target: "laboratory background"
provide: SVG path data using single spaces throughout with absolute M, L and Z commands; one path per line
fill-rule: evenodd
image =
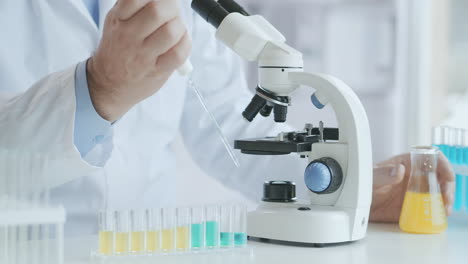
M 67 264 L 144 263 L 296 263 L 309 262 L 366 264 L 375 263 L 468 263 L 468 229 L 468 58 L 468 0 L 237 0 L 251 14 L 260 14 L 284 35 L 288 44 L 302 53 L 305 74 L 325 73 L 342 80 L 355 92 L 359 99 L 342 99 L 354 110 L 363 105 L 369 121 L 371 148 L 366 137 L 368 130 L 364 111 L 343 113 L 346 107 L 337 107 L 341 117 L 358 117 L 349 122 L 356 131 L 344 130 L 351 141 L 340 147 L 337 117 L 330 104 L 321 109 L 316 109 L 310 87 L 300 87 L 290 94 L 292 103 L 288 110 L 287 124 L 305 137 L 313 136 L 321 158 L 307 164 L 307 159 L 302 159 L 305 168 L 304 182 L 293 183 L 272 178 L 262 186 L 253 186 L 263 197 L 263 202 L 248 199 L 240 190 L 232 189 L 222 182 L 223 177 L 211 177 L 193 160 L 180 134 L 172 147 L 177 156 L 176 187 L 172 189 L 175 199 L 170 208 L 106 208 L 96 213 L 96 234 L 68 237 L 64 236 L 65 210 L 60 206 L 48 207 L 50 196 L 48 189 L 42 197 L 40 179 L 29 182 L 35 199 L 45 201 L 46 208 L 13 202 L 20 213 L 10 218 L 8 208 L 0 212 L 0 252 L 0 264 L 4 259 L 13 260 L 13 264 L 29 264 L 28 259 L 38 259 L 37 263 Z M 409 181 L 399 223 L 377 223 L 368 217 L 372 197 L 372 170 L 371 165 L 411 151 L 411 175 L 424 184 Z M 447 218 L 437 174 L 439 149 L 445 154 L 457 172 L 453 214 Z M 316 192 L 306 182 L 309 166 L 318 160 L 327 166 L 330 177 L 327 187 Z M 258 84 L 259 68 L 256 63 L 243 61 L 244 78 L 253 94 Z M 193 87 L 206 111 L 200 120 L 207 121 L 215 131 L 217 124 L 209 110 L 216 102 L 204 101 L 190 76 L 186 85 Z M 332 182 L 342 174 L 340 164 L 327 156 L 334 152 L 347 162 L 345 170 L 351 172 L 346 181 Z M 24 158 L 42 175 L 48 163 L 35 162 L 37 156 Z M 222 1 L 195 1 L 209 7 L 198 7 L 197 14 L 202 15 Z M 227 145 L 224 159 L 234 150 L 233 163 L 243 154 Z M 210 140 L 221 146 L 226 133 L 221 126 L 219 136 Z M 316 151 L 297 151 L 304 158 L 312 158 Z M 273 141 L 283 141 L 283 135 L 272 132 Z M 24 209 L 29 210 L 24 215 L 37 215 L 33 220 L 23 217 Z M 21 188 L 17 188 L 20 195 L 30 198 Z M 333 85 L 340 97 L 346 93 Z M 308 201 L 300 193 L 307 188 Z M 342 202 L 345 206 L 335 208 L 335 201 Z M 251 231 L 266 235 L 251 236 Z M 26 184 L 28 180 L 20 179 L 17 183 Z M 336 138 L 331 139 L 330 132 L 336 132 Z M 327 193 L 329 186 L 338 188 Z M 17 240 L 29 243 L 10 243 Z M 8 159 L 1 166 L 8 167 Z M 239 122 L 244 121 L 239 111 Z M 321 194 L 331 195 L 322 199 Z
M 290 44 L 303 52 L 306 71 L 328 73 L 345 81 L 357 93 L 365 108 L 370 122 L 374 162 L 379 162 L 399 153 L 408 152 L 411 146 L 432 144 L 432 127 L 444 125 L 460 128 L 468 128 L 466 117 L 468 113 L 468 38 L 467 23 L 468 1 L 463 0 L 419 1 L 393 0 L 272 0 L 266 1 L 244 0 L 240 2 L 253 14 L 261 14 L 283 33 Z M 246 199 L 237 191 L 228 189 L 198 168 L 184 149 L 183 143 L 180 139 L 175 146 L 181 163 L 177 177 L 179 197 L 178 203 L 209 202 L 222 197 L 226 200 L 242 200 L 253 208 L 255 203 Z M 300 88 L 291 95 L 293 103 L 288 113 L 288 123 L 301 130 L 305 121 L 316 124 L 322 119 L 327 126 L 336 126 L 335 116 L 332 109 L 318 110 L 311 106 L 309 88 Z M 249 86 L 254 90 L 257 83 L 257 70 L 255 64 L 244 64 Z M 193 186 L 203 186 L 205 191 L 199 194 Z

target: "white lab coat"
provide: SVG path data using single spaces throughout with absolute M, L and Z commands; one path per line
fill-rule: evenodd
M 226 152 L 211 122 L 192 91 L 186 88 L 186 79 L 174 74 L 159 92 L 134 107 L 114 125 L 113 138 L 95 147 L 83 160 L 73 143 L 74 116 L 75 112 L 74 73 L 76 64 L 92 55 L 99 41 L 100 33 L 81 0 L 7 0 L 0 2 L 0 23 L 2 27 L 0 38 L 0 102 L 0 149 L 39 153 L 53 157 L 47 173 L 53 186 L 52 200 L 64 205 L 68 214 L 67 233 L 83 234 L 96 231 L 96 212 L 103 208 L 140 208 L 172 205 L 174 200 L 176 168 L 185 164 L 177 164 L 171 146 L 180 131 L 187 148 L 200 167 L 206 172 L 228 186 L 237 189 L 254 199 L 259 199 L 262 191 L 262 181 L 269 179 L 295 179 L 300 187 L 306 162 L 293 155 L 277 157 L 265 156 L 261 157 L 237 154 L 240 159 L 241 167 L 236 169 Z M 259 116 L 251 125 L 242 119 L 241 112 L 252 96 L 245 83 L 238 57 L 214 39 L 214 29 L 190 10 L 189 1 L 183 0 L 181 4 L 183 17 L 193 38 L 192 64 L 194 65 L 193 80 L 200 88 L 229 140 L 273 135 L 287 127 L 276 125 L 271 118 L 265 119 Z M 100 0 L 101 27 L 107 12 L 114 5 L 114 0 Z M 203 186 L 195 186 L 203 192 Z

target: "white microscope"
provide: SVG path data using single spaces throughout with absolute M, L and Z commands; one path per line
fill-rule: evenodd
M 244 118 L 250 121 L 259 113 L 266 117 L 273 111 L 275 122 L 285 122 L 290 99 L 288 95 L 301 85 L 309 86 L 317 90 L 311 97 L 312 104 L 319 109 L 328 104 L 332 106 L 336 114 L 339 128 L 324 128 L 322 121 L 317 128 L 307 123 L 304 131 L 296 132 L 282 133 L 275 137 L 235 141 L 235 147 L 246 154 L 269 155 L 288 154 L 294 152 L 309 159 L 309 163 L 305 170 L 304 181 L 309 190 L 310 201 L 296 201 L 294 183 L 283 181 L 265 182 L 263 201 L 255 211 L 249 213 L 247 217 L 247 232 L 249 237 L 277 241 L 308 243 L 317 246 L 358 240 L 365 237 L 371 203 L 372 181 L 372 156 L 370 130 L 366 113 L 360 101 L 351 88 L 341 81 L 329 75 L 304 72 L 302 54 L 285 43 L 285 37 L 261 16 L 248 14 L 242 7 L 232 0 L 192 0 L 192 7 L 196 12 L 211 24 L 217 28 L 216 37 L 244 59 L 258 62 L 259 83 L 254 97 L 243 113 Z

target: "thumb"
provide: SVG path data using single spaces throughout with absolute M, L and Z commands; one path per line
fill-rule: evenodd
M 373 188 L 375 189 L 380 188 L 385 186 L 394 185 L 401 183 L 404 178 L 406 167 L 402 164 L 387 164 L 385 165 L 378 165 L 374 167 L 373 172 Z

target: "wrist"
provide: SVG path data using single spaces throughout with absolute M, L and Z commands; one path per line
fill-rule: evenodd
M 116 96 L 117 89 L 105 78 L 105 74 L 102 74 L 96 62 L 92 56 L 87 62 L 86 72 L 87 76 L 89 93 L 90 95 L 91 101 L 96 112 L 104 119 L 108 121 L 113 122 L 119 119 L 126 111 L 123 102 L 119 102 L 116 100 L 118 96 Z

